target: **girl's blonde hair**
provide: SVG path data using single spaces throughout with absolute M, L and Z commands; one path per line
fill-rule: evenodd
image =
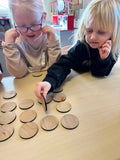
M 16 7 L 22 7 L 20 8 L 25 7 L 27 9 L 29 9 L 34 12 L 42 12 L 40 13 L 44 12 L 44 5 L 42 0 L 8 0 L 8 4 L 11 11 Z
M 96 29 L 103 29 L 104 31 L 108 31 L 112 33 L 111 39 L 112 43 L 112 50 L 113 56 L 115 60 L 117 55 L 118 56 L 120 41 L 120 0 L 94 0 L 90 2 L 82 15 L 82 16 L 80 19 L 77 35 L 77 40 L 85 41 L 85 28 L 90 26 L 94 19 L 95 19 L 95 23 Z
M 44 5 L 43 1 L 41 0 L 8 0 L 9 9 L 9 13 L 11 21 L 11 25 L 14 26 L 14 19 L 13 14 L 14 10 L 18 8 L 19 7 L 23 8 L 21 7 L 23 7 L 32 11 L 33 12 L 37 12 L 41 13 L 45 12 Z

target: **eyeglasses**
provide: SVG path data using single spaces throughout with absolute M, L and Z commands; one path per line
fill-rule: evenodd
M 22 26 L 15 26 L 15 27 L 20 33 L 24 33 L 28 32 L 29 29 L 34 32 L 35 32 L 41 29 L 42 28 L 42 24 L 35 24 L 33 25 L 28 27 Z

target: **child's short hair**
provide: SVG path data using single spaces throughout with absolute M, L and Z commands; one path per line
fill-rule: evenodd
M 13 13 L 14 9 L 15 9 L 19 7 L 22 7 L 20 8 L 25 7 L 27 9 L 31 10 L 33 12 L 37 12 L 41 13 L 45 12 L 44 5 L 43 1 L 41 0 L 8 0 L 9 10 L 9 15 L 11 20 L 10 23 L 11 21 L 11 26 L 14 26 L 14 22 Z
M 34 12 L 41 12 L 41 13 L 45 11 L 44 9 L 44 5 L 42 0 L 8 0 L 8 2 L 10 10 L 14 9 L 14 7 L 24 7 L 33 11 Z
M 120 1 L 118 0 L 94 0 L 90 2 L 84 12 L 80 20 L 80 22 L 78 28 L 77 39 L 79 39 L 83 41 L 85 41 L 85 29 L 89 27 L 93 21 L 94 19 L 95 21 L 95 26 L 97 30 L 102 29 L 102 30 L 111 32 L 112 34 L 111 41 L 112 39 L 112 52 L 115 59 L 115 54 L 118 54 L 118 49 L 120 42 L 119 38 L 120 36 Z

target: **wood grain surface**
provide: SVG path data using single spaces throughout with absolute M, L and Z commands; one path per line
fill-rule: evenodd
M 68 114 L 64 115 L 61 119 L 61 123 L 64 128 L 69 129 L 74 129 L 79 125 L 79 121 L 77 117 L 75 115 L 71 114 Z
M 3 113 L 7 112 L 12 111 L 17 107 L 17 104 L 16 103 L 12 101 L 7 101 L 9 102 L 4 102 L 6 103 L 2 104 L 0 108 L 1 112 L 5 112 Z
M 19 108 L 25 110 L 23 109 L 28 109 L 32 107 L 34 105 L 34 101 L 31 99 L 25 99 L 21 101 L 19 105 Z
M 0 126 L 0 142 L 4 141 L 11 137 L 14 132 L 14 128 L 11 124 L 8 124 Z
M 33 121 L 37 116 L 37 113 L 33 110 L 29 109 L 29 110 L 24 111 L 20 114 L 19 118 L 21 122 L 25 122 L 24 123 Z
M 53 130 L 57 127 L 59 123 L 58 119 L 54 116 L 53 115 L 50 115 L 46 116 L 42 119 L 40 125 L 41 123 L 41 126 L 44 130 L 49 131 Z
M 60 93 L 54 93 L 53 100 L 57 102 L 60 102 L 65 100 L 66 99 L 66 95 L 64 93 L 58 92 Z
M 5 99 L 10 99 L 16 96 L 17 95 L 16 91 L 12 90 L 10 91 L 4 92 L 3 97 Z
M 31 138 L 36 135 L 38 131 L 38 127 L 36 123 L 32 122 L 28 122 L 30 123 L 26 123 L 21 126 L 19 130 L 19 136 L 24 139 L 28 139 Z
M 71 108 L 72 108 L 70 103 L 66 101 L 65 102 L 61 102 L 56 105 L 56 110 L 62 113 L 65 113 L 71 110 Z
M 0 124 L 3 124 L 1 125 L 5 124 L 9 124 L 15 120 L 16 119 L 16 115 L 15 112 L 5 112 L 7 113 L 2 113 L 0 116 Z
M 49 159 L 56 160 L 67 160 L 65 159 L 74 160 L 115 160 L 120 159 L 120 58 L 113 68 L 110 75 L 108 77 L 98 78 L 91 75 L 91 73 L 78 73 L 72 70 L 72 71 L 63 84 L 63 91 L 66 96 L 66 101 L 71 104 L 72 108 L 69 113 L 75 115 L 79 120 L 79 124 L 77 128 L 70 130 L 63 128 L 60 122 L 62 117 L 68 113 L 61 113 L 55 110 L 58 103 L 53 101 L 48 104 L 48 111 L 46 114 L 38 102 L 38 98 L 34 95 L 35 84 L 43 80 L 45 76 L 46 72 L 44 72 L 42 76 L 38 77 L 33 77 L 31 72 L 26 77 L 19 79 L 13 77 L 9 77 L 3 78 L 0 84 L 0 106 L 7 101 L 2 96 L 4 91 L 15 90 L 18 94 L 12 99 L 18 106 L 23 99 L 30 99 L 34 100 L 34 104 L 32 109 L 36 111 L 37 115 L 36 119 L 34 121 L 37 125 L 39 130 L 35 136 L 30 139 L 22 139 L 19 135 L 19 130 L 22 124 L 19 120 L 19 116 L 23 111 L 18 107 L 13 111 L 16 113 L 17 117 L 15 121 L 12 124 L 14 128 L 14 134 L 8 139 L 6 141 L 0 142 L 0 160 L 45 160 Z M 49 115 L 53 115 L 58 119 L 59 123 L 56 129 L 49 132 L 42 129 L 40 123 L 43 117 Z M 4 113 L 0 113 L 0 115 Z

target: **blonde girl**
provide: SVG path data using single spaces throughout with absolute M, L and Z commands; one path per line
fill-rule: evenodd
M 75 45 L 69 50 L 67 55 L 63 55 L 56 64 L 52 65 L 48 70 L 48 72 L 43 82 L 38 82 L 36 85 L 35 89 L 35 93 L 38 98 L 41 98 L 41 89 L 45 97 L 46 97 L 47 92 L 51 90 L 51 91 L 60 86 L 68 74 L 70 73 L 71 69 L 79 69 L 88 68 L 94 76 L 108 76 L 111 71 L 118 58 L 118 53 L 120 40 L 120 1 L 118 0 L 94 0 L 89 3 L 89 4 L 85 10 L 80 20 L 79 27 L 77 35 L 77 41 Z
M 45 25 L 46 17 L 47 14 L 44 9 L 44 5 L 42 1 L 43 0 L 9 0 L 9 6 L 13 20 L 14 24 L 14 28 L 13 28 L 9 30 L 5 33 L 5 42 L 2 43 L 3 49 L 6 59 L 7 68 L 10 74 L 18 78 L 20 78 L 24 76 L 29 72 L 43 71 L 48 69 L 52 64 L 56 62 L 60 55 L 60 51 L 59 42 L 56 38 L 53 28 L 51 26 Z

